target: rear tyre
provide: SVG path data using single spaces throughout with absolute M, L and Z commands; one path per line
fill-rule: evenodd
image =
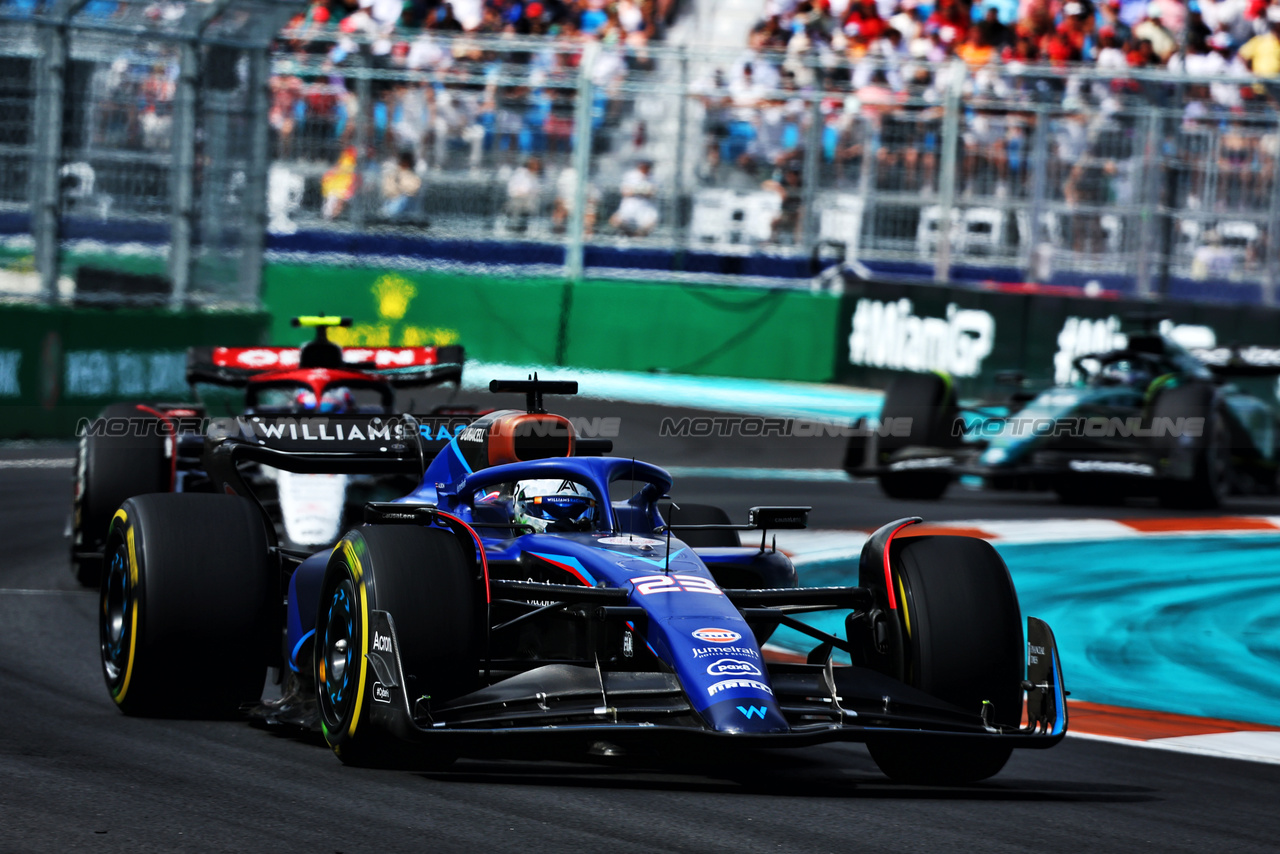
M 991 724 L 1016 727 L 1021 723 L 1025 655 L 1021 613 L 1005 563 L 986 541 L 963 536 L 910 537 L 894 544 L 893 564 L 907 683 L 976 716 L 989 703 Z M 1012 747 L 985 739 L 913 736 L 868 741 L 868 747 L 878 766 L 891 778 L 904 783 L 961 784 L 985 779 L 1001 771 L 1011 753 Z
M 936 373 L 903 375 L 892 379 L 886 391 L 881 413 L 881 423 L 909 418 L 911 426 L 907 436 L 879 436 L 876 466 L 886 466 L 894 452 L 909 447 L 950 448 L 957 446 L 957 438 L 951 434 L 958 414 L 953 385 L 949 380 Z M 879 482 L 885 494 L 892 498 L 904 500 L 937 500 L 944 494 L 953 476 L 947 470 L 906 470 L 879 474 Z
M 1193 438 L 1189 448 L 1182 445 L 1180 437 L 1162 437 L 1156 440 L 1164 443 L 1163 452 L 1171 458 L 1181 454 L 1190 454 L 1191 478 L 1167 480 L 1160 484 L 1158 499 L 1162 506 L 1174 509 L 1210 509 L 1218 507 L 1227 493 L 1230 475 L 1231 436 L 1224 415 L 1214 402 L 1214 390 L 1207 385 L 1190 384 L 1162 391 L 1152 406 L 1153 418 L 1181 419 L 1199 417 L 1204 418 L 1204 429 L 1200 437 Z
M 278 595 L 275 566 L 269 558 L 267 530 L 256 507 L 245 498 L 223 495 L 162 494 L 127 499 L 111 521 L 100 597 L 100 651 L 107 687 L 116 705 L 128 715 L 218 718 L 234 715 L 241 705 L 261 698 L 271 634 L 273 600 Z
M 72 569 L 80 585 L 97 588 L 102 574 L 105 558 L 78 557 L 78 554 L 101 551 L 112 517 L 125 499 L 144 494 L 170 491 L 171 463 L 166 457 L 166 436 L 161 432 L 159 419 L 139 411 L 136 404 L 114 404 L 106 408 L 99 417 L 119 424 L 121 419 L 133 419 L 124 435 L 88 435 L 81 437 L 78 450 L 73 504 L 71 556 Z
M 364 526 L 348 533 L 332 552 L 321 589 L 316 633 L 314 668 L 322 727 L 326 740 L 344 764 L 369 767 L 440 767 L 451 763 L 457 756 L 437 750 L 416 751 L 371 721 L 374 674 L 367 656 L 371 648 L 368 626 L 372 610 L 391 613 L 406 684 L 412 688 L 412 698 L 429 697 L 433 706 L 468 692 L 477 685 L 480 662 L 478 595 L 472 562 L 449 531 L 405 525 Z

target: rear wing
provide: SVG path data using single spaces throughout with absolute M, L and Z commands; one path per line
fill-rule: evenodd
M 346 414 L 322 416 L 242 416 L 214 420 L 209 427 L 204 446 L 203 462 L 216 492 L 229 492 L 258 500 L 240 473 L 242 463 L 256 463 L 296 473 L 421 475 L 435 456 L 476 417 L 463 414 L 418 416 L 408 415 L 365 415 Z
M 384 380 L 392 388 L 422 387 L 450 382 L 460 383 L 464 358 L 463 346 L 458 345 L 435 347 L 350 347 L 341 349 L 343 369 L 367 373 L 372 378 Z M 244 387 L 256 376 L 271 372 L 297 370 L 301 365 L 301 349 L 284 347 L 196 347 L 188 349 L 186 377 L 189 385 L 201 383 L 232 387 Z
M 1192 355 L 1219 377 L 1263 377 L 1280 375 L 1280 348 L 1257 346 L 1224 346 L 1213 348 L 1198 348 L 1189 350 Z

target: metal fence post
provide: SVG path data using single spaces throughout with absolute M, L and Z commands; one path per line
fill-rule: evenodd
M 677 117 L 678 121 L 675 157 L 675 168 L 670 208 L 670 221 L 674 228 L 676 269 L 682 270 L 687 238 L 687 229 L 681 216 L 686 164 L 686 147 L 688 142 L 686 128 L 688 117 L 689 75 L 688 58 L 685 45 L 679 47 L 680 55 L 679 102 Z
M 245 168 L 245 179 L 238 295 L 242 301 L 255 306 L 259 304 L 266 227 L 267 223 L 266 204 L 270 150 L 268 117 L 269 103 L 268 93 L 270 66 L 266 47 L 248 50 L 248 85 L 249 103 L 248 122 L 250 135 L 248 156 Z
M 359 48 L 356 83 L 357 95 L 357 113 L 355 119 L 356 174 L 358 178 L 356 194 L 352 201 L 351 210 L 352 224 L 358 230 L 362 230 L 365 223 L 365 205 L 368 199 L 368 188 L 364 186 L 368 163 L 369 131 L 375 115 L 375 107 L 372 101 L 372 83 L 370 75 L 373 69 L 370 44 L 361 44 Z
M 1033 133 L 1031 162 L 1033 171 L 1030 204 L 1026 239 L 1028 244 L 1023 248 L 1025 276 L 1027 282 L 1041 282 L 1043 266 L 1040 256 L 1042 222 L 1047 196 L 1047 172 L 1049 167 L 1048 144 L 1050 117 L 1048 108 L 1038 103 L 1035 107 L 1035 127 Z
M 196 144 L 201 63 L 201 41 L 207 28 L 230 4 L 232 0 L 215 0 L 199 12 L 194 27 L 180 43 L 179 76 L 174 94 L 171 146 L 171 244 L 169 267 L 172 284 L 171 305 L 180 309 L 185 303 L 191 288 L 195 263 L 194 251 Z
M 575 108 L 573 147 L 573 166 L 576 176 L 573 208 L 569 217 L 565 265 L 565 277 L 572 282 L 581 281 L 584 269 L 584 249 L 585 209 L 587 202 L 591 148 L 593 136 L 593 88 L 590 76 L 600 49 L 597 42 L 592 41 L 585 45 L 580 62 Z
M 1265 306 L 1275 305 L 1277 288 L 1280 283 L 1280 175 L 1273 171 L 1272 184 L 1266 230 L 1264 268 L 1262 287 L 1262 301 Z M 1280 119 L 1273 119 L 1279 123 Z
M 195 162 L 197 91 L 199 71 L 199 58 L 198 42 L 193 38 L 181 42 L 179 73 L 174 99 L 171 143 L 172 163 L 171 253 L 169 261 L 172 290 L 171 300 L 174 308 L 180 308 L 185 303 L 191 283 L 194 261 L 193 249 L 194 227 Z
M 846 259 L 856 259 L 861 248 L 863 230 L 868 232 L 868 241 L 874 248 L 875 242 L 876 209 L 878 190 L 876 179 L 878 172 L 876 166 L 882 141 L 879 130 L 869 116 L 859 115 L 854 120 L 854 126 L 860 123 L 859 137 L 863 142 L 863 151 L 859 174 L 859 192 L 863 201 L 857 232 L 852 235 L 846 249 Z
M 47 302 L 57 301 L 60 269 L 59 245 L 60 173 L 62 156 L 64 103 L 69 54 L 68 43 L 68 24 L 72 16 L 87 4 L 88 0 L 58 0 L 51 18 L 36 18 L 41 28 L 41 51 L 36 66 L 36 97 L 30 184 L 31 209 L 32 213 L 30 226 L 35 243 L 34 262 L 39 275 L 42 299 Z
M 957 156 L 958 152 L 960 99 L 965 72 L 965 66 L 962 60 L 953 60 L 949 67 L 948 87 L 945 101 L 942 134 L 942 153 L 939 177 L 939 200 L 940 216 L 934 278 L 937 283 L 949 282 L 951 262 L 951 228 L 957 176 Z
M 819 85 L 811 95 L 809 114 L 809 124 L 804 152 L 801 195 L 801 235 L 802 245 L 806 255 L 812 256 L 816 240 L 816 218 L 815 204 L 819 174 L 819 167 L 822 144 L 823 124 L 821 111 L 822 93 L 822 69 L 813 69 Z
M 1155 208 L 1159 191 L 1157 155 L 1157 148 L 1160 143 L 1160 115 L 1158 109 L 1151 108 L 1146 123 L 1143 153 L 1140 210 L 1140 236 L 1136 275 L 1136 290 L 1139 297 L 1148 298 L 1152 296 L 1153 264 L 1149 247 L 1154 247 L 1156 236 Z

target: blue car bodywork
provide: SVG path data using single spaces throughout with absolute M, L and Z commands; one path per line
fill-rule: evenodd
M 1039 650 L 1028 673 L 1029 727 L 991 727 L 979 708 L 960 709 L 867 666 L 833 666 L 832 649 L 851 650 L 851 641 L 824 634 L 795 620 L 792 613 L 817 610 L 849 610 L 853 621 L 871 609 L 870 593 L 862 588 L 802 588 L 787 556 L 767 547 L 695 548 L 680 538 L 679 518 L 668 528 L 658 502 L 670 493 L 673 479 L 664 469 L 631 459 L 566 455 L 480 466 L 464 446 L 470 431 L 462 431 L 427 465 L 417 490 L 367 516 L 375 524 L 416 524 L 453 530 L 482 567 L 488 622 L 483 687 L 443 705 L 414 695 L 402 667 L 395 622 L 413 616 L 372 610 L 369 630 L 387 644 L 366 654 L 377 674 L 377 692 L 368 698 L 373 723 L 407 741 L 447 743 L 457 752 L 483 748 L 498 738 L 508 751 L 604 737 L 612 743 L 643 744 L 654 738 L 742 738 L 761 746 L 918 735 L 1005 740 L 1017 747 L 1049 747 L 1064 737 L 1067 723 L 1060 667 L 1052 634 L 1040 620 L 1029 619 L 1027 641 Z M 516 481 L 567 479 L 588 488 L 599 510 L 590 530 L 538 531 L 519 526 L 504 498 Z M 288 599 L 289 665 L 304 679 L 308 673 L 327 552 L 305 559 L 290 579 Z M 580 618 L 565 635 L 538 648 L 547 654 L 534 656 L 499 630 L 547 611 Z M 764 655 L 763 643 L 779 624 L 814 636 L 817 646 L 807 662 L 784 663 Z M 885 566 L 891 536 L 913 520 L 899 520 L 870 538 L 862 559 L 872 567 Z M 720 580 L 752 578 L 751 588 L 726 588 Z M 502 602 L 523 607 L 500 620 Z

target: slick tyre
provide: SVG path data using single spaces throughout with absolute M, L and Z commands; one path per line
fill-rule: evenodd
M 100 651 L 108 691 L 119 709 L 128 715 L 215 718 L 233 716 L 243 704 L 260 698 L 266 670 L 274 604 L 278 607 L 278 570 L 269 556 L 268 534 L 257 507 L 244 498 L 226 495 L 158 494 L 127 499 L 111 521 L 100 593 Z
M 372 721 L 374 674 L 368 656 L 372 648 L 369 625 L 372 610 L 391 614 L 403 673 L 414 700 L 425 696 L 433 706 L 476 688 L 480 663 L 479 621 L 483 596 L 477 585 L 473 563 L 452 533 L 445 530 L 406 525 L 364 526 L 348 533 L 332 552 L 321 589 L 317 619 L 314 668 L 324 738 L 344 764 L 368 767 L 441 767 L 457 758 L 447 751 L 425 747 L 417 752 Z
M 107 536 L 107 530 L 113 516 L 125 499 L 138 495 L 170 491 L 171 461 L 166 455 L 166 438 L 159 428 L 160 420 L 137 409 L 137 404 L 110 405 L 100 415 L 96 425 L 103 425 L 104 429 L 81 437 L 78 449 L 73 503 L 71 557 L 73 572 L 83 587 L 98 587 L 104 561 L 94 558 L 80 558 L 78 554 L 99 551 Z M 104 425 L 123 425 L 128 418 L 128 429 L 121 435 L 107 432 Z
M 1215 402 L 1213 388 L 1205 384 L 1194 383 L 1162 391 L 1152 405 L 1152 419 L 1171 419 L 1204 418 L 1203 429 L 1199 437 L 1189 437 L 1191 446 L 1185 446 L 1183 438 L 1170 436 L 1157 438 L 1167 459 L 1190 453 L 1190 479 L 1167 479 L 1159 485 L 1158 500 L 1163 507 L 1178 509 L 1211 509 L 1220 506 L 1228 490 L 1230 476 L 1231 436 L 1225 417 Z
M 1025 653 L 1021 614 L 1014 589 L 1003 560 L 987 542 L 975 538 L 948 536 L 906 538 L 895 545 L 892 563 L 908 684 L 976 716 L 989 703 L 989 724 L 1016 727 L 1021 723 Z M 1011 754 L 1011 747 L 985 739 L 907 736 L 868 740 L 868 747 L 879 768 L 895 781 L 938 785 L 972 783 L 1000 772 Z
M 930 373 L 902 375 L 893 379 L 886 390 L 881 413 L 881 423 L 891 423 L 900 419 L 910 419 L 911 426 L 908 435 L 878 437 L 876 465 L 885 466 L 896 451 L 910 447 L 951 448 L 958 443 L 951 431 L 958 415 L 953 385 L 940 374 Z M 937 500 L 944 494 L 952 478 L 948 471 L 911 471 L 885 472 L 879 475 L 879 482 L 885 494 L 892 498 L 904 500 Z

